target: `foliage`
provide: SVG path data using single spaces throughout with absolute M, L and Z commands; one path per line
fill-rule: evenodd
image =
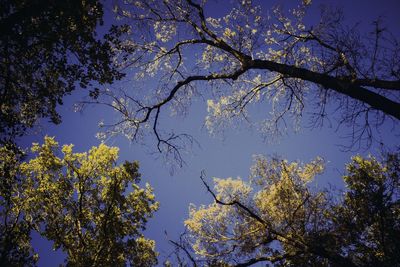
M 38 255 L 34 253 L 30 243 L 31 224 L 27 221 L 23 220 L 23 204 L 20 200 L 20 193 L 23 189 L 23 184 L 18 167 L 20 163 L 21 155 L 16 154 L 15 150 L 2 146 L 0 149 L 0 218 L 0 266 L 36 266 Z
M 129 263 L 144 266 L 151 266 L 157 263 L 154 241 L 145 238 L 141 232 L 144 228 L 147 221 L 158 208 L 158 204 L 154 199 L 152 189 L 147 183 L 144 189 L 138 185 L 140 178 L 137 162 L 127 162 L 116 167 L 118 156 L 118 148 L 107 146 L 103 144 L 93 148 L 87 153 L 73 153 L 73 145 L 65 145 L 60 149 L 58 143 L 52 138 L 46 137 L 43 145 L 35 144 L 31 147 L 35 155 L 30 161 L 21 163 L 18 168 L 23 178 L 23 190 L 18 192 L 18 198 L 14 199 L 24 216 L 22 222 L 28 222 L 36 231 L 49 240 L 54 242 L 54 249 L 61 249 L 66 252 L 67 256 L 66 260 L 67 266 L 125 266 Z
M 103 24 L 103 5 L 97 0 L 83 1 L 79 0 L 63 1 L 37 0 L 21 1 L 5 0 L 0 3 L 0 130 L 2 142 L 12 140 L 17 136 L 24 134 L 27 128 L 32 127 L 39 118 L 48 118 L 54 123 L 58 123 L 62 120 L 56 110 L 56 106 L 62 103 L 62 98 L 76 88 L 76 82 L 83 88 L 91 85 L 109 83 L 122 77 L 115 64 L 112 60 L 114 53 L 111 46 L 117 46 L 121 28 L 114 26 L 101 39 L 97 35 L 97 28 Z
M 400 245 L 398 237 L 400 233 L 400 175 L 399 154 L 391 154 L 382 164 L 372 157 L 366 158 L 355 156 L 347 167 L 347 174 L 343 177 L 347 187 L 343 197 L 336 197 L 327 191 L 318 191 L 310 185 L 316 175 L 324 169 L 320 158 L 306 165 L 275 159 L 269 160 L 263 157 L 257 157 L 253 167 L 250 182 L 246 182 L 241 179 L 214 179 L 215 192 L 205 184 L 215 201 L 207 206 L 191 206 L 189 219 L 185 221 L 189 234 L 188 240 L 199 261 L 212 262 L 211 267 L 217 263 L 223 266 L 249 266 L 258 262 L 272 263 L 276 266 L 396 266 L 400 264 L 398 256 Z
M 360 33 L 358 26 L 350 27 L 343 24 L 342 11 L 323 8 L 320 20 L 314 25 L 307 25 L 306 18 L 311 1 L 306 1 L 286 12 L 278 6 L 269 11 L 265 10 L 266 6 L 257 6 L 249 0 L 234 1 L 235 5 L 223 5 L 232 9 L 221 17 L 209 16 L 218 4 L 214 1 L 175 0 L 159 1 L 123 1 L 115 8 L 118 18 L 130 25 L 133 33 L 121 42 L 135 51 L 128 57 L 121 57 L 120 62 L 134 78 L 131 85 L 136 90 L 104 90 L 96 102 L 112 106 L 121 116 L 119 120 L 101 125 L 105 128 L 100 137 L 109 134 L 122 133 L 132 140 L 136 140 L 149 130 L 154 133 L 159 151 L 176 153 L 180 145 L 188 137 L 160 130 L 160 116 L 169 107 L 173 114 L 183 114 L 193 101 L 199 98 L 207 99 L 208 115 L 205 120 L 206 126 L 212 134 L 234 119 L 251 121 L 249 107 L 253 104 L 265 105 L 265 112 L 257 126 L 262 134 L 280 135 L 290 126 L 288 121 L 293 120 L 295 130 L 299 127 L 304 114 L 308 114 L 313 127 L 337 120 L 338 125 L 346 125 L 346 134 L 350 134 L 351 145 L 369 145 L 373 138 L 379 139 L 376 130 L 387 120 L 397 123 L 400 116 L 399 92 L 400 82 L 399 41 L 382 27 L 382 21 L 374 21 L 372 33 Z
M 353 158 L 353 162 L 347 166 L 348 173 L 344 178 L 349 191 L 345 195 L 343 206 L 337 206 L 334 211 L 337 215 L 337 231 L 343 232 L 347 252 L 357 265 L 378 266 L 396 266 L 400 264 L 398 254 L 400 247 L 400 240 L 397 238 L 400 234 L 400 163 L 399 154 L 388 155 L 387 161 L 383 164 L 379 163 L 375 158 L 365 159 L 358 156 Z

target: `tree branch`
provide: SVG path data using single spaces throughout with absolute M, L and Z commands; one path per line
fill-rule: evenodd
M 311 71 L 307 69 L 266 60 L 253 60 L 248 64 L 250 65 L 249 69 L 265 69 L 271 71 L 278 72 L 293 78 L 297 78 L 317 84 L 325 88 L 331 89 L 339 93 L 368 104 L 375 109 L 383 112 L 386 114 L 390 115 L 399 120 L 400 120 L 400 104 L 385 97 L 379 94 L 369 90 L 356 84 L 351 81 L 333 77 L 329 75 Z

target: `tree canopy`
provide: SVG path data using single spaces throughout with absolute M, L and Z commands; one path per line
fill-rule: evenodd
M 54 248 L 63 250 L 66 254 L 66 266 L 124 266 L 128 263 L 143 266 L 154 266 L 157 262 L 154 241 L 145 238 L 142 233 L 147 221 L 158 208 L 151 188 L 148 184 L 143 188 L 139 187 L 140 177 L 137 162 L 129 162 L 116 166 L 119 149 L 102 144 L 93 148 L 87 153 L 73 153 L 73 145 L 65 145 L 60 149 L 58 143 L 52 138 L 46 137 L 43 145 L 35 144 L 31 147 L 36 156 L 27 162 L 19 163 L 10 155 L 11 151 L 2 150 L 2 173 L 8 174 L 9 179 L 2 179 L 1 198 L 2 204 L 1 249 L 2 263 L 21 266 L 28 262 L 33 265 L 39 256 L 30 252 L 30 230 L 37 231 L 40 235 L 53 242 Z
M 215 187 L 212 191 L 206 182 L 205 185 L 214 198 L 214 203 L 190 208 L 190 217 L 185 222 L 188 232 L 188 239 L 195 254 L 191 259 L 209 266 L 249 266 L 259 262 L 271 263 L 275 266 L 396 266 L 400 264 L 398 255 L 400 244 L 398 237 L 400 233 L 400 175 L 399 154 L 389 154 L 382 163 L 372 157 L 366 158 L 355 156 L 346 168 L 346 173 L 343 177 L 347 187 L 343 193 L 319 189 L 313 185 L 314 176 L 323 170 L 323 164 L 319 158 L 306 165 L 279 159 L 268 159 L 264 157 L 257 157 L 251 171 L 250 183 L 240 179 L 214 179 Z
M 84 88 L 91 85 L 110 83 L 122 77 L 113 61 L 114 54 L 112 47 L 118 45 L 117 39 L 120 33 L 120 27 L 113 26 L 108 33 L 101 35 L 97 34 L 99 26 L 103 24 L 103 18 L 104 12 L 102 2 L 95 0 L 83 1 L 79 0 L 63 1 L 37 0 L 22 1 L 4 0 L 0 4 L 0 131 L 3 142 L 24 134 L 27 128 L 31 127 L 41 118 L 48 118 L 54 123 L 59 123 L 61 118 L 56 110 L 56 106 L 63 103 L 62 98 L 75 89 L 77 85 Z
M 351 146 L 368 146 L 374 137 L 375 130 L 388 120 L 397 123 L 400 118 L 399 90 L 400 80 L 399 41 L 385 29 L 379 20 L 373 22 L 371 31 L 363 32 L 356 26 L 352 27 L 343 23 L 343 15 L 340 10 L 322 9 L 320 21 L 310 26 L 306 18 L 311 1 L 304 1 L 287 12 L 278 6 L 267 11 L 265 6 L 258 6 L 250 1 L 235 1 L 230 11 L 220 17 L 210 15 L 215 1 L 176 0 L 164 1 L 137 1 L 120 2 L 115 8 L 117 17 L 132 28 L 132 34 L 127 36 L 123 43 L 135 51 L 130 56 L 121 58 L 120 63 L 134 78 L 128 90 L 104 90 L 102 96 L 95 102 L 110 105 L 122 115 L 119 120 L 102 124 L 105 128 L 104 133 L 122 133 L 134 141 L 150 129 L 154 134 L 160 151 L 175 152 L 179 146 L 178 142 L 188 137 L 159 127 L 161 114 L 169 107 L 175 115 L 185 113 L 185 109 L 197 98 L 207 98 L 208 114 L 204 122 L 211 134 L 233 119 L 252 120 L 248 109 L 252 104 L 259 103 L 265 106 L 265 113 L 258 128 L 262 134 L 278 135 L 290 127 L 289 121 L 293 119 L 294 129 L 299 126 L 303 115 L 307 114 L 312 126 L 317 126 L 337 120 L 337 125 L 346 125 L 350 131 Z

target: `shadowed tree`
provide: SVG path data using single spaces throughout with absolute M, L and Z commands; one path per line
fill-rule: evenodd
M 33 250 L 30 243 L 31 224 L 27 221 L 23 219 L 23 204 L 19 199 L 24 183 L 21 177 L 18 166 L 21 160 L 21 155 L 15 153 L 15 149 L 10 149 L 3 146 L 0 149 L 0 232 L 0 266 L 36 266 L 38 257 Z
M 66 266 L 125 266 L 129 264 L 137 266 L 154 266 L 157 262 L 154 241 L 145 238 L 142 233 L 148 220 L 158 208 L 158 204 L 154 199 L 152 189 L 148 184 L 143 188 L 138 185 L 140 178 L 137 162 L 126 162 L 120 165 L 116 165 L 118 157 L 118 148 L 101 145 L 93 148 L 87 153 L 76 153 L 72 151 L 74 145 L 65 145 L 60 149 L 58 143 L 52 138 L 46 137 L 43 145 L 35 144 L 31 147 L 35 155 L 31 160 L 14 166 L 23 179 L 20 188 L 16 188 L 13 198 L 14 208 L 7 213 L 3 214 L 4 218 L 15 218 L 15 223 L 28 224 L 26 235 L 18 235 L 18 229 L 9 229 L 11 235 L 15 236 L 15 245 L 20 253 L 28 251 L 29 245 L 29 234 L 31 230 L 37 231 L 40 235 L 53 242 L 55 249 L 60 249 L 66 253 Z M 7 247 L 2 247 L 5 251 L 11 260 L 15 260 L 14 255 L 8 252 Z M 15 185 L 16 179 L 10 179 Z M 7 195 L 1 197 L 5 199 Z
M 177 243 L 178 247 L 185 248 L 185 254 L 195 253 L 189 258 L 194 264 L 212 266 L 250 266 L 259 262 L 281 266 L 394 266 L 400 265 L 398 254 L 400 250 L 399 236 L 400 232 L 400 167 L 398 154 L 389 154 L 382 164 L 374 158 L 353 157 L 352 162 L 347 165 L 347 172 L 344 178 L 346 185 L 344 194 L 335 195 L 331 192 L 312 189 L 310 185 L 315 175 L 324 170 L 320 159 L 304 165 L 275 159 L 269 160 L 263 157 L 258 157 L 252 169 L 252 176 L 249 183 L 239 179 L 215 179 L 215 192 L 202 180 L 215 201 L 207 206 L 191 207 L 189 219 L 185 221 L 188 231 L 185 242 Z
M 16 137 L 24 134 L 27 128 L 31 128 L 40 118 L 49 118 L 52 123 L 60 123 L 61 119 L 56 110 L 56 106 L 62 103 L 62 98 L 75 89 L 77 85 L 84 88 L 98 84 L 110 83 L 122 77 L 112 59 L 114 55 L 112 47 L 119 45 L 117 40 L 122 28 L 113 26 L 107 34 L 97 36 L 97 28 L 103 24 L 103 4 L 96 0 L 83 1 L 79 0 L 63 1 L 35 0 L 23 1 L 5 0 L 0 2 L 0 133 L 2 142 L 13 141 Z M 92 96 L 97 94 L 93 88 Z
M 120 3 L 115 9 L 118 17 L 131 26 L 133 33 L 121 42 L 135 51 L 131 56 L 120 58 L 120 62 L 133 77 L 132 86 L 136 90 L 104 90 L 96 103 L 111 105 L 121 116 L 119 120 L 104 125 L 104 134 L 122 133 L 132 140 L 140 138 L 147 131 L 152 131 L 157 141 L 158 150 L 171 153 L 179 159 L 179 141 L 188 137 L 174 133 L 162 131 L 159 126 L 161 114 L 170 108 L 174 114 L 183 114 L 196 98 L 206 98 L 209 112 L 204 123 L 212 134 L 234 118 L 250 121 L 249 106 L 258 103 L 265 106 L 265 115 L 258 127 L 262 134 L 278 135 L 287 129 L 290 120 L 294 121 L 294 128 L 300 126 L 302 115 L 307 114 L 312 126 L 317 126 L 337 120 L 337 125 L 345 125 L 350 130 L 351 146 L 368 145 L 375 138 L 374 133 L 386 121 L 397 123 L 400 117 L 399 91 L 400 83 L 399 41 L 385 30 L 380 21 L 373 22 L 373 32 L 363 33 L 356 26 L 352 27 L 343 24 L 343 18 L 340 10 L 323 9 L 320 20 L 313 25 L 307 25 L 305 18 L 311 1 L 305 1 L 287 12 L 276 6 L 269 12 L 248 0 L 235 2 L 229 11 L 218 17 L 210 16 L 216 2 L 188 0 L 152 1 L 137 0 Z

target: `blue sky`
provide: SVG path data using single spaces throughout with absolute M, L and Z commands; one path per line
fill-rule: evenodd
M 183 221 L 187 218 L 189 203 L 202 204 L 207 204 L 211 201 L 211 197 L 206 191 L 199 178 L 201 170 L 205 170 L 210 183 L 212 177 L 247 177 L 252 163 L 252 158 L 254 154 L 278 155 L 289 160 L 309 161 L 317 156 L 322 156 L 327 162 L 325 175 L 319 177 L 318 184 L 332 183 L 340 186 L 340 177 L 344 169 L 344 165 L 354 153 L 341 151 L 339 145 L 349 140 L 342 140 L 343 131 L 335 132 L 335 128 L 326 127 L 312 130 L 304 127 L 297 133 L 290 132 L 275 143 L 265 142 L 256 129 L 249 129 L 244 125 L 227 130 L 224 136 L 210 137 L 203 126 L 206 113 L 206 103 L 199 100 L 193 104 L 185 118 L 166 118 L 161 124 L 172 125 L 178 131 L 189 133 L 195 137 L 201 146 L 183 154 L 186 164 L 182 169 L 178 169 L 171 176 L 170 168 L 158 155 L 149 153 L 149 148 L 154 149 L 154 143 L 148 143 L 148 147 L 130 143 L 124 137 L 116 137 L 107 141 L 108 146 L 119 146 L 121 162 L 125 160 L 139 160 L 143 181 L 150 183 L 154 188 L 156 197 L 160 204 L 160 209 L 149 222 L 148 227 L 145 233 L 147 237 L 156 240 L 157 250 L 161 253 L 160 261 L 172 250 L 165 238 L 164 231 L 168 232 L 170 238 L 175 238 L 184 230 Z M 89 150 L 92 146 L 96 146 L 100 143 L 95 137 L 98 127 L 98 123 L 101 119 L 110 118 L 115 115 L 111 110 L 102 106 L 87 107 L 82 113 L 74 113 L 72 105 L 86 94 L 83 90 L 65 98 L 65 104 L 60 107 L 59 111 L 63 118 L 63 124 L 55 126 L 44 123 L 42 129 L 25 137 L 21 142 L 22 146 L 27 146 L 32 142 L 43 142 L 43 135 L 55 136 L 57 141 L 61 144 L 75 144 L 75 150 L 80 152 Z M 400 2 L 396 0 L 366 1 L 360 0 L 347 1 L 343 0 L 333 1 L 313 1 L 314 5 L 310 12 L 310 20 L 319 17 L 318 6 L 322 3 L 344 6 L 345 18 L 351 23 L 361 22 L 363 27 L 367 26 L 380 15 L 392 31 L 399 37 L 400 16 L 396 13 L 400 10 Z M 38 266 L 53 266 L 63 261 L 62 253 L 50 252 L 51 245 L 35 237 L 34 242 L 41 257 Z M 388 125 L 381 133 L 382 138 L 389 147 L 399 145 L 399 137 L 392 134 Z M 219 9 L 224 1 L 220 0 L 210 15 L 222 16 L 224 11 Z M 358 151 L 362 154 L 368 154 L 379 155 L 379 147 L 375 145 L 366 151 Z M 279 1 L 258 1 L 266 7 Z M 289 6 L 294 2 L 284 1 L 285 6 Z

